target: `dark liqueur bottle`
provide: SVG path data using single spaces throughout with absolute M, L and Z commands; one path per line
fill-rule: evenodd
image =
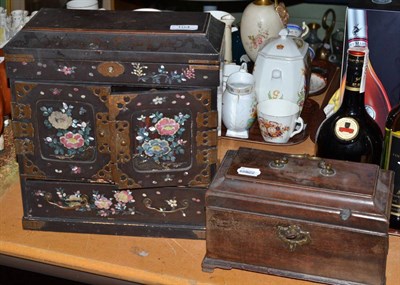
M 390 222 L 390 227 L 397 230 L 400 230 L 400 104 L 397 104 L 389 113 L 386 121 L 385 130 L 385 134 L 384 149 L 382 163 L 382 168 L 386 169 L 393 170 L 395 174 L 394 183 L 394 187 L 391 211 Z
M 381 130 L 378 125 L 367 112 L 365 106 L 365 80 L 368 55 L 368 49 L 363 47 L 348 48 L 346 76 L 345 87 L 341 106 L 335 113 L 323 121 L 317 132 L 316 147 L 316 156 L 326 158 L 366 163 L 371 163 L 380 165 L 383 146 L 383 136 Z
M 368 57 L 368 65 L 366 70 L 365 81 L 366 86 L 365 89 L 365 105 L 368 112 L 373 119 L 377 122 L 381 129 L 382 133 L 384 133 L 385 124 L 387 116 L 391 107 L 390 100 L 385 88 L 373 67 L 373 64 Z M 367 9 L 361 9 L 349 8 L 347 12 L 347 26 L 348 44 L 349 48 L 356 47 L 364 47 L 368 48 L 368 32 Z

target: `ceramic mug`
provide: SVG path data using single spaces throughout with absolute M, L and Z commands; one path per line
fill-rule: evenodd
M 227 86 L 223 94 L 222 103 L 222 120 L 227 130 L 226 135 L 232 137 L 245 138 L 249 137 L 249 130 L 256 118 L 256 98 L 254 88 L 255 79 L 253 75 L 247 72 L 247 65 L 243 64 L 241 70 L 230 75 L 227 81 Z
M 275 143 L 286 143 L 295 135 L 303 131 L 304 127 L 304 120 L 299 116 L 300 112 L 300 109 L 298 105 L 290 101 L 282 99 L 270 99 L 258 103 L 257 108 L 257 114 L 259 126 L 263 138 L 266 142 Z

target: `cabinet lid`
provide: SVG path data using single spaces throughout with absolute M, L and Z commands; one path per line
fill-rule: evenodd
M 245 148 L 241 148 L 237 151 L 227 154 L 211 186 L 207 196 L 207 205 L 266 214 L 283 216 L 288 218 L 305 220 L 383 233 L 387 233 L 391 194 L 393 189 L 393 172 L 381 170 L 378 165 L 358 163 L 312 157 L 305 155 L 296 155 Z
M 79 59 L 126 60 L 161 62 L 175 62 L 219 64 L 221 50 L 225 25 L 207 13 L 197 12 L 146 12 L 124 11 L 56 9 L 42 8 L 4 48 L 7 53 L 28 53 L 48 58 Z

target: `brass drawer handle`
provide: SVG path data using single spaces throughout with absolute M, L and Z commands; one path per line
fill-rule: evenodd
M 160 213 L 164 215 L 178 212 L 182 212 L 182 215 L 185 216 L 184 210 L 185 210 L 189 207 L 189 203 L 186 199 L 181 201 L 180 203 L 183 207 L 178 207 L 178 203 L 175 198 L 169 200 L 165 200 L 165 202 L 169 205 L 169 209 L 168 209 L 164 207 L 153 207 L 152 205 L 153 201 L 149 198 L 144 198 L 143 203 L 147 209 L 149 209 Z
M 78 209 L 83 207 L 87 207 L 89 203 L 89 198 L 85 195 L 80 196 L 82 197 L 77 197 L 73 195 L 71 195 L 71 197 L 65 199 L 64 198 L 62 203 L 53 201 L 53 196 L 51 193 L 47 192 L 44 196 L 45 200 L 50 204 L 64 210 L 73 210 Z
M 297 246 L 302 246 L 310 243 L 311 241 L 311 237 L 309 232 L 305 231 L 302 230 L 300 226 L 296 225 L 292 225 L 288 226 L 277 226 L 277 234 L 280 240 L 284 242 L 285 246 L 286 244 L 291 252 L 295 250 Z

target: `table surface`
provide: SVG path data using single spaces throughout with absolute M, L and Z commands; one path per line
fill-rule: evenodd
M 314 284 L 310 282 L 234 269 L 230 270 L 215 269 L 213 273 L 202 272 L 201 263 L 206 251 L 206 245 L 204 240 L 142 237 L 50 232 L 23 230 L 21 220 L 23 215 L 19 179 L 15 161 L 15 165 L 10 175 L 0 181 L 0 254 L 61 267 L 144 284 L 241 284 L 249 283 L 253 285 L 262 284 L 298 285 L 303 284 Z M 290 153 L 314 153 L 314 145 L 309 137 L 305 142 L 291 146 L 272 146 L 261 143 L 255 143 L 221 137 L 219 141 L 219 158 L 220 160 L 228 149 L 236 149 L 241 146 L 257 148 Z M 388 285 L 399 284 L 400 276 L 400 236 L 390 235 L 386 276 Z M 315 97 L 319 104 L 323 99 Z

